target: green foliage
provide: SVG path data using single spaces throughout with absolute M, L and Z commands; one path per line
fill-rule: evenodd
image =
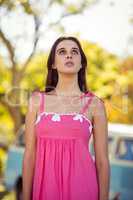
M 24 9 L 27 14 L 33 14 L 34 12 L 31 5 L 30 4 L 29 0 L 0 0 L 0 6 L 5 6 L 3 7 L 7 8 L 8 11 L 10 11 L 14 9 L 17 9 L 18 4 L 20 4 Z
M 47 69 L 46 67 L 47 55 L 41 54 L 40 55 L 36 55 L 28 65 L 24 75 L 23 81 L 22 79 L 21 83 L 21 87 L 25 89 L 27 89 L 27 88 L 31 90 L 31 91 L 35 89 L 33 88 L 41 88 L 43 87 L 44 89 L 44 80 L 46 79 Z
M 57 3 L 62 4 L 64 3 L 64 0 L 56 0 Z
M 4 93 L 7 89 L 8 90 L 11 84 L 11 73 L 8 69 L 6 65 L 5 66 L 4 61 L 1 61 L 0 64 L 1 68 L 0 66 L 0 93 Z
M 4 150 L 0 148 L 0 177 L 3 176 L 5 168 L 7 157 L 6 151 L 4 151 Z
M 69 4 L 67 7 L 68 13 L 77 14 L 78 12 L 78 7 L 77 6 L 73 4 Z
M 33 14 L 34 12 L 31 6 L 27 0 L 20 0 L 20 2 L 24 9 L 27 14 Z
M 8 7 L 6 8 L 10 10 L 13 9 L 15 5 L 13 1 L 9 0 L 11 1 L 7 0 L 0 0 L 0 6 L 3 6 Z
M 84 48 L 86 55 L 88 59 L 88 64 L 86 78 L 87 76 L 87 84 L 88 88 L 95 92 L 98 96 L 105 100 L 105 101 L 107 108 L 109 120 L 113 122 L 125 123 L 129 123 L 132 124 L 133 122 L 133 118 L 132 114 L 133 110 L 132 108 L 133 98 L 133 78 L 132 80 L 133 74 L 133 57 L 128 57 L 124 60 L 123 61 L 121 60 L 116 56 L 106 51 L 97 45 L 96 44 L 92 44 L 86 41 L 83 41 L 82 44 Z

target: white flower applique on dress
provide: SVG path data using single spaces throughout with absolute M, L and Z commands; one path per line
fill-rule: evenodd
M 52 116 L 51 120 L 54 121 L 61 121 L 61 116 L 60 115 L 62 114 L 58 114 L 56 113 Z M 83 122 L 83 118 L 81 114 L 76 114 L 73 118 L 73 120 L 80 120 L 78 121 Z M 71 115 L 71 114 L 70 113 L 70 115 Z
M 60 115 L 58 114 L 54 114 L 51 119 L 53 121 L 61 121 Z
M 83 122 L 83 118 L 87 119 L 88 120 L 86 117 L 79 113 L 57 113 L 49 112 L 51 113 L 44 112 L 42 113 L 38 116 L 36 121 L 35 124 L 36 124 L 40 121 L 41 121 L 42 116 L 46 115 L 44 116 L 46 116 L 50 114 L 52 114 L 51 119 L 52 121 L 56 122 L 60 122 L 61 120 L 61 116 L 64 115 L 69 115 L 73 116 L 72 119 L 75 120 L 79 120 L 81 124 Z
M 81 114 L 75 114 L 77 115 L 73 117 L 73 120 L 80 120 L 80 122 L 83 122 L 83 118 Z

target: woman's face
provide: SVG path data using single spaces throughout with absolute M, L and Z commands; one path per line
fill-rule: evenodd
M 53 65 L 54 68 L 57 68 L 57 71 L 63 73 L 77 73 L 80 69 L 82 67 L 81 64 L 81 56 L 80 51 L 78 46 L 74 41 L 70 40 L 64 40 L 58 44 L 55 51 L 55 61 Z

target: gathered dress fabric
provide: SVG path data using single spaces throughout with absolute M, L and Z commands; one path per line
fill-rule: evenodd
M 83 94 L 79 97 L 89 96 L 87 103 L 85 104 L 79 112 L 67 113 L 63 113 L 45 112 L 45 92 L 38 92 L 41 98 L 40 105 L 40 112 L 36 120 L 35 125 L 35 132 L 37 141 L 36 146 L 36 157 L 34 173 L 33 179 L 32 196 L 32 200 L 98 200 L 98 181 L 97 177 L 95 160 L 92 156 L 89 150 L 88 145 L 89 144 L 93 126 L 90 120 L 84 114 L 87 109 L 89 109 L 90 104 L 95 94 L 88 92 Z M 30 168 L 30 162 L 29 165 Z

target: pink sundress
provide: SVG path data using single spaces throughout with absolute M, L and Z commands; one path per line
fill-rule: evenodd
M 93 127 L 91 121 L 83 114 L 89 106 L 92 99 L 94 95 L 92 93 L 88 92 L 81 95 L 81 98 L 87 95 L 90 97 L 79 113 L 63 113 L 45 112 L 45 92 L 38 92 L 41 97 L 40 112 L 35 123 L 35 132 L 37 139 L 37 147 L 36 156 L 35 171 L 33 181 L 32 200 L 98 200 L 98 181 L 96 171 L 96 167 L 95 162 L 90 153 L 88 146 Z M 30 162 L 29 165 L 30 168 Z

